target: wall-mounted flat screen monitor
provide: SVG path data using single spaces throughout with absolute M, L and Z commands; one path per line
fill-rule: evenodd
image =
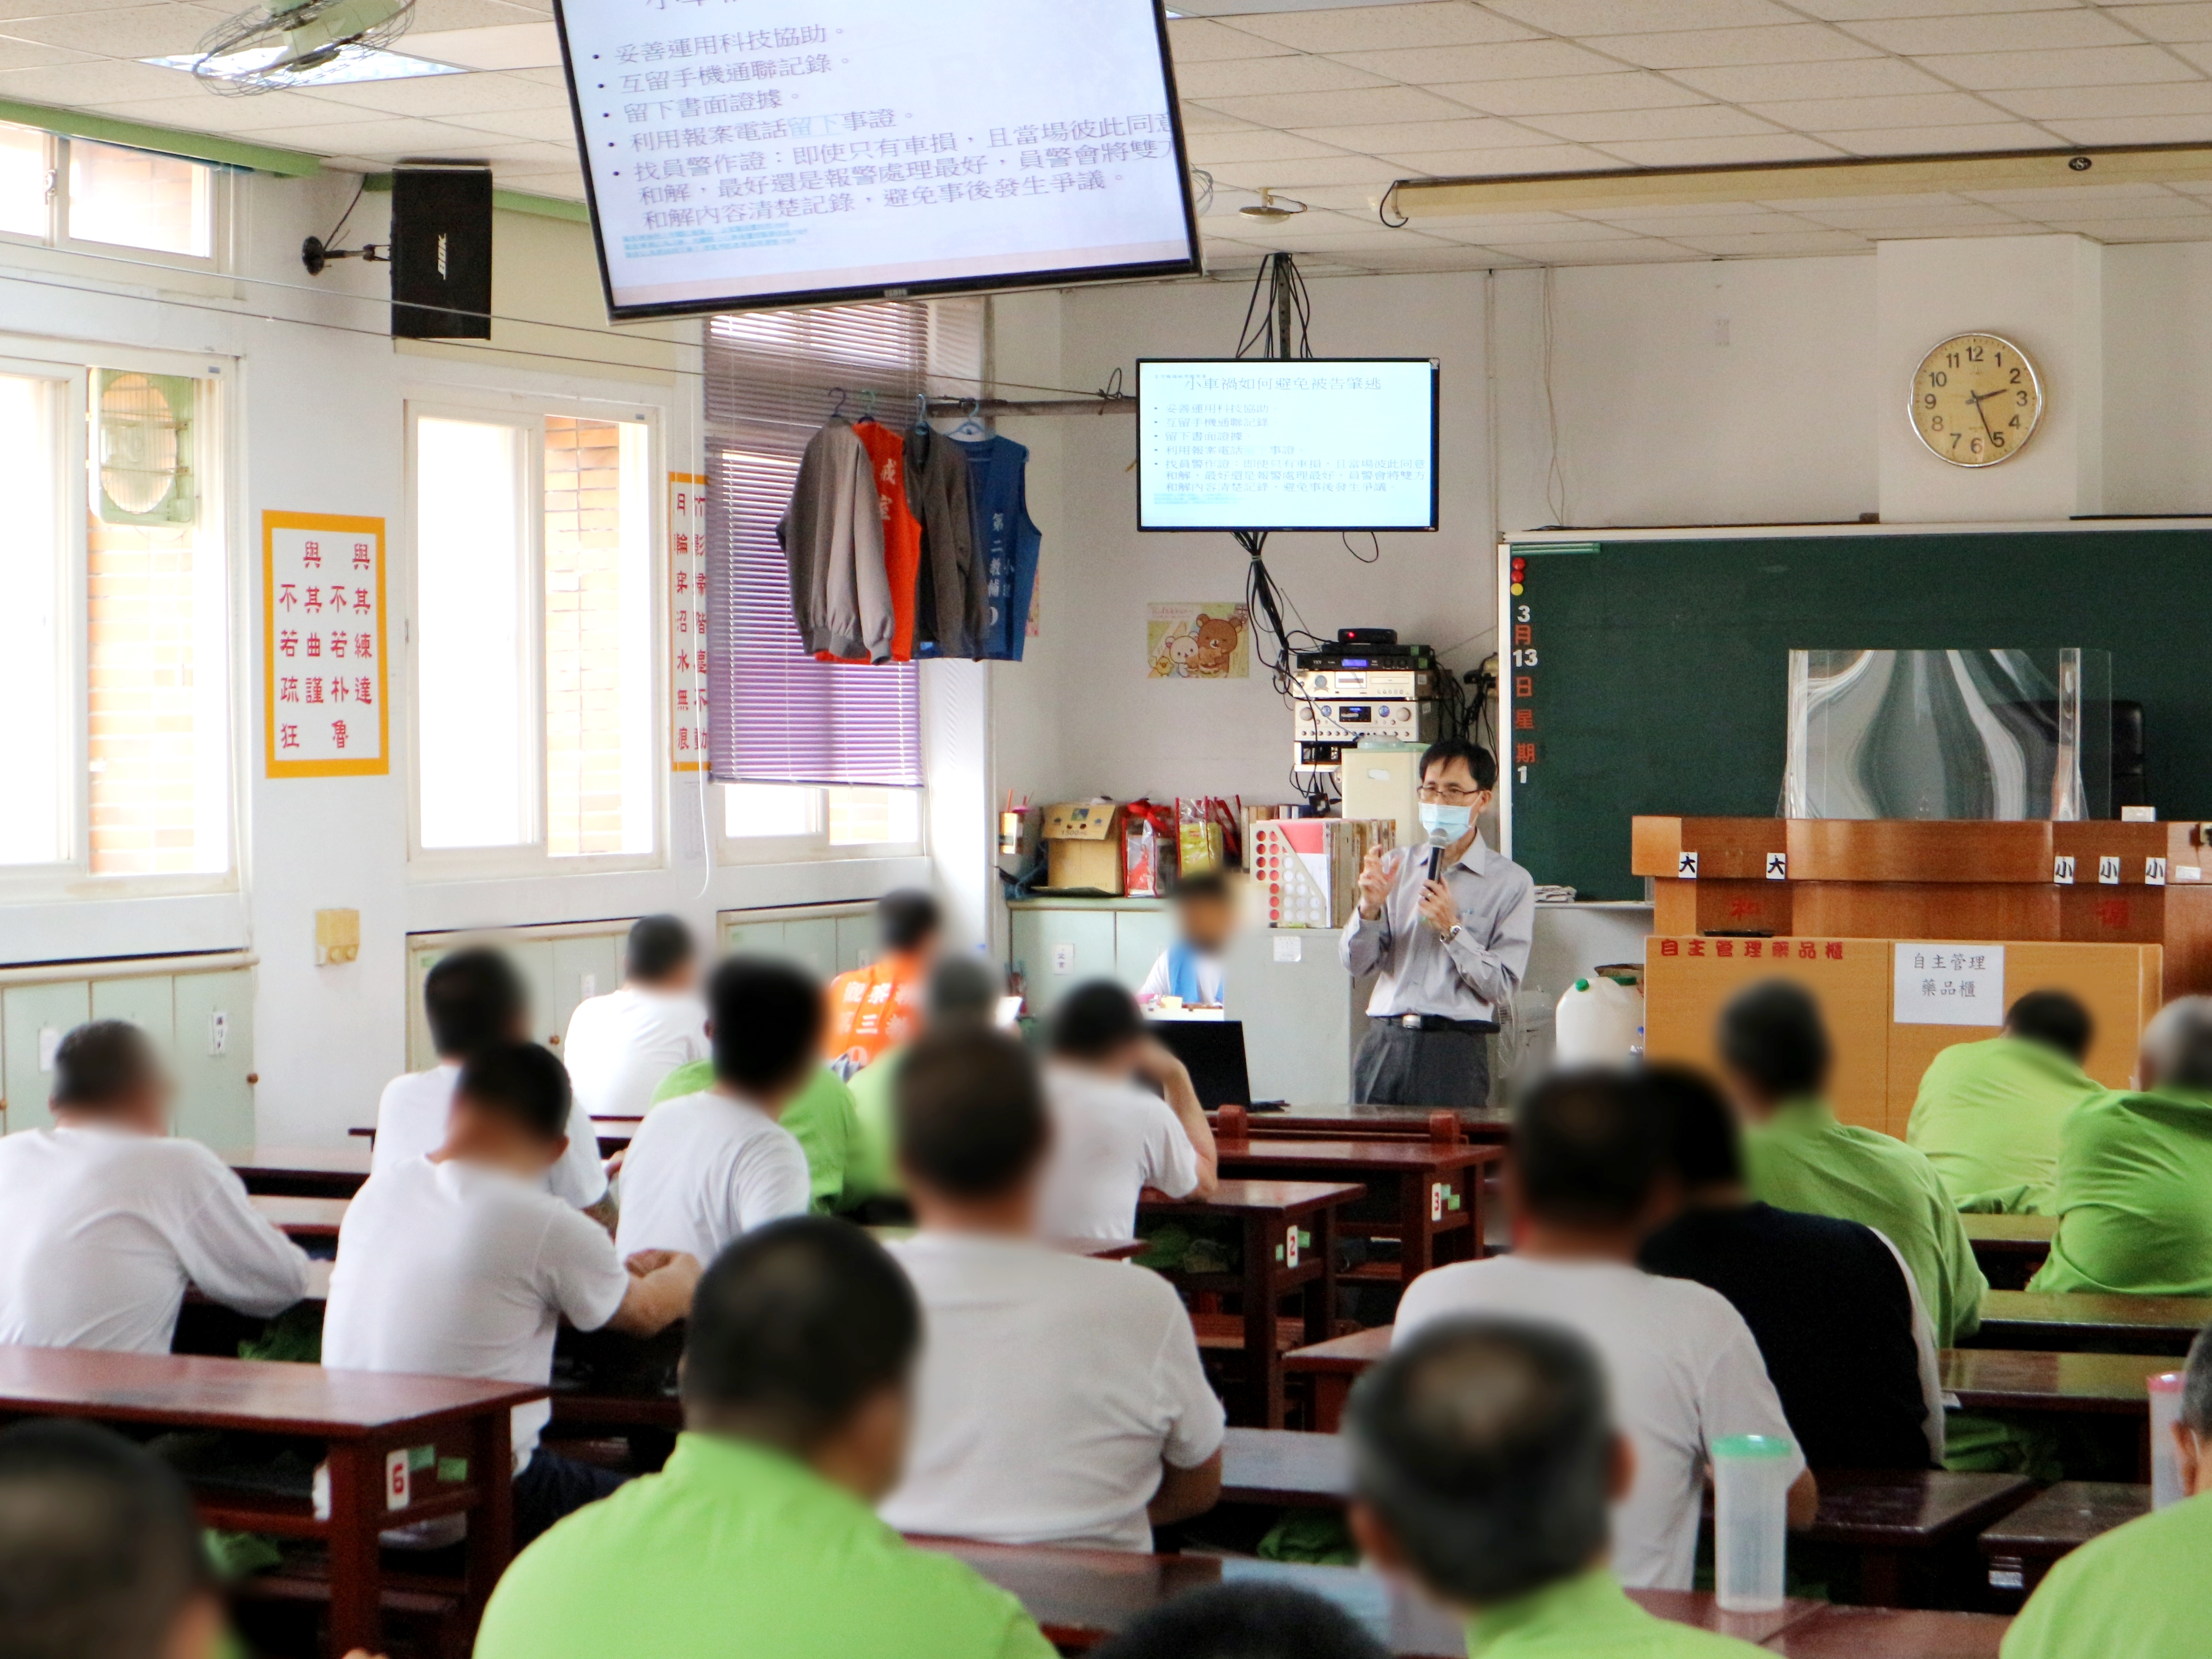
M 556 10 L 609 312 L 614 319 L 1188 274 L 1199 270 L 1198 241 L 1162 0 L 962 0 L 949 7 L 886 0 L 557 0 Z
M 1432 531 L 1437 527 L 1437 365 L 1431 360 L 1142 360 L 1137 364 L 1139 521 L 1143 531 Z

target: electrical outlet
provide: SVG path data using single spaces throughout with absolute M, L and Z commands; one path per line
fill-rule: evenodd
M 43 1073 L 52 1073 L 55 1069 L 56 1054 L 64 1034 L 60 1030 L 52 1027 L 42 1027 L 38 1033 L 38 1069 Z
M 211 1057 L 220 1057 L 227 1052 L 228 1033 L 228 1016 L 226 1011 L 216 1010 L 210 1014 L 207 1053 Z
M 580 975 L 580 994 L 582 1000 L 588 1000 L 598 996 L 596 973 L 586 973 Z
M 1053 970 L 1055 975 L 1072 975 L 1075 968 L 1075 948 L 1072 944 L 1062 943 L 1054 945 L 1053 951 Z

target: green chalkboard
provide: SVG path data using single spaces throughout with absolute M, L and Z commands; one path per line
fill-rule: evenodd
M 2212 819 L 2212 530 L 2112 530 L 2004 533 L 1625 541 L 1514 546 L 1526 574 L 1505 626 L 1506 765 L 1511 772 L 1514 857 L 1540 882 L 1571 884 L 1586 897 L 1638 898 L 1642 881 L 1630 873 L 1630 819 L 1637 813 L 1768 817 L 1778 811 L 1785 757 L 1787 654 L 1791 648 L 2088 647 L 2112 653 L 2113 698 L 2143 703 L 2148 796 L 2164 817 Z

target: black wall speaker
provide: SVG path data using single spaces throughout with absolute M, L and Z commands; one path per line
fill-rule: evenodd
M 394 337 L 485 339 L 491 338 L 493 181 L 490 167 L 477 163 L 404 164 L 394 170 L 392 229 L 392 333 Z

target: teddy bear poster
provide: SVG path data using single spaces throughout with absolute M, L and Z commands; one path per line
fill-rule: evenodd
M 1249 678 L 1249 617 L 1244 605 L 1236 603 L 1152 603 L 1148 608 L 1147 629 L 1148 678 Z

